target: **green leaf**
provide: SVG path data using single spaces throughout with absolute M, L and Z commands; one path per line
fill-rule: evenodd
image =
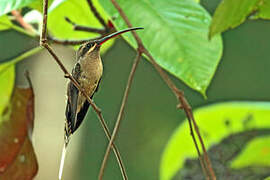
M 48 26 L 49 32 L 51 32 L 55 37 L 63 39 L 78 39 L 91 38 L 95 38 L 99 36 L 99 34 L 95 33 L 91 33 L 79 31 L 74 31 L 71 24 L 67 23 L 64 18 L 67 17 L 71 19 L 74 22 L 80 25 L 84 25 L 97 28 L 102 28 L 102 26 L 90 10 L 90 8 L 86 0 L 79 1 L 77 0 L 69 0 L 64 2 L 59 5 L 52 5 L 52 7 L 48 10 L 50 11 L 48 19 Z M 99 4 L 97 0 L 93 0 L 93 2 L 97 10 L 100 14 L 106 20 L 108 19 L 104 12 L 104 11 Z M 113 41 L 111 41 L 107 43 L 102 48 L 102 52 L 106 49 L 111 46 Z M 66 13 L 68 12 L 73 12 L 71 13 Z
M 263 180 L 270 180 L 270 177 L 268 177 Z
M 28 5 L 29 4 L 35 1 L 36 0 L 1 0 L 0 3 L 0 16 L 3 16 L 1 15 L 6 14 L 13 10 L 21 8 Z
M 144 44 L 156 60 L 159 65 L 183 81 L 190 87 L 200 92 L 205 95 L 206 90 L 214 74 L 222 54 L 222 41 L 220 36 L 215 37 L 210 42 L 208 39 L 208 30 L 211 20 L 210 16 L 204 8 L 197 3 L 191 0 L 150 0 L 146 1 L 142 0 L 118 0 L 117 2 L 119 3 L 134 27 L 144 27 L 145 29 L 137 32 L 142 40 Z M 112 4 L 106 0 L 100 0 L 103 7 L 106 10 L 110 16 L 115 18 L 114 22 L 117 29 L 123 29 L 127 27 Z M 122 36 L 135 48 L 136 44 L 130 33 L 127 33 Z
M 34 39 L 33 37 L 29 37 L 28 35 L 12 30 L 7 30 L 3 31 L 0 31 L 0 40 L 1 38 L 0 47 L 0 55 L 1 53 L 0 59 L 0 63 L 2 63 L 12 61 L 18 57 L 21 56 L 29 51 L 32 51 L 34 48 L 39 46 L 39 42 L 38 39 Z
M 270 128 L 270 122 L 268 117 L 270 116 L 270 103 L 264 102 L 225 102 L 227 103 L 222 103 L 211 105 L 205 107 L 199 108 L 194 111 L 194 116 L 200 129 L 202 135 L 207 149 L 213 145 L 221 141 L 225 137 L 233 133 L 241 132 L 252 129 L 257 129 Z M 167 180 L 172 178 L 179 169 L 181 169 L 186 158 L 193 158 L 197 156 L 195 148 L 192 139 L 190 135 L 189 128 L 187 120 L 179 126 L 173 134 L 168 143 L 163 153 L 160 168 L 160 175 L 162 180 Z
M 214 169 L 217 179 L 222 180 L 234 179 L 235 180 L 242 179 L 249 180 L 262 179 L 270 174 L 270 164 L 266 165 L 262 159 L 269 159 L 269 155 L 267 153 L 261 154 L 262 153 L 257 154 L 258 159 L 261 159 L 261 163 L 259 160 L 256 164 L 250 163 L 248 166 L 235 169 L 230 166 L 232 162 L 236 158 L 243 152 L 250 142 L 255 139 L 264 136 L 269 136 L 270 132 L 270 128 L 266 129 L 262 129 L 258 130 L 254 129 L 238 133 L 234 133 L 224 138 L 219 142 L 207 150 L 210 159 Z M 177 173 L 172 179 L 190 179 L 191 176 L 194 179 L 202 179 L 204 176 L 200 164 L 197 157 L 186 159 L 183 167 Z M 264 147 L 260 146 L 259 148 L 266 148 L 270 146 L 266 144 Z M 249 159 L 243 159 L 243 161 L 249 161 Z M 256 150 L 253 154 L 256 154 Z
M 5 63 L 1 63 L 0 66 L 1 67 L 0 70 L 0 75 L 8 68 L 19 62 L 32 55 L 37 53 L 42 50 L 42 47 L 39 46 L 39 47 L 34 48 L 20 55 L 13 59 L 12 59 Z
M 270 19 L 270 2 L 267 0 L 243 0 L 239 1 L 235 0 L 222 0 L 222 1 L 217 8 L 214 14 L 211 26 L 210 25 L 210 29 L 209 36 L 210 38 L 217 34 L 221 33 L 230 28 L 234 28 L 238 26 L 243 23 L 248 16 L 253 14 L 253 16 L 251 16 L 253 19 L 258 18 Z
M 0 17 L 0 31 L 1 31 L 11 28 L 12 24 L 9 19 L 6 15 L 4 15 Z
M 268 0 L 260 0 L 259 4 L 258 2 L 258 7 L 255 15 L 254 18 L 270 19 L 270 1 Z
M 270 136 L 265 136 L 267 137 L 263 137 L 257 138 L 250 142 L 240 155 L 235 159 L 233 161 L 231 164 L 231 167 L 239 169 L 240 168 L 252 166 L 256 165 L 261 166 L 269 166 L 270 164 L 270 158 L 269 154 L 270 150 Z
M 42 12 L 43 8 L 43 0 L 35 0 L 30 4 L 28 6 L 39 11 L 40 12 Z M 51 7 L 49 6 L 53 3 L 51 2 L 59 3 L 59 4 L 63 2 L 63 1 L 67 1 L 65 0 L 48 0 L 48 7 Z
M 13 66 L 8 67 L 10 68 L 6 68 L 4 66 L 0 65 L 0 90 L 1 88 L 0 95 L 0 125 L 2 120 L 2 115 L 5 108 L 8 104 L 11 96 L 14 84 L 15 76 L 15 67 Z M 3 69 L 5 68 L 5 70 Z

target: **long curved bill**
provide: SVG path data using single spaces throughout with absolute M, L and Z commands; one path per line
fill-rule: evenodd
M 119 31 L 116 32 L 106 36 L 98 40 L 96 40 L 96 43 L 100 46 L 108 40 L 123 33 L 135 30 L 145 29 L 141 27 L 136 27 L 134 28 L 130 28 Z

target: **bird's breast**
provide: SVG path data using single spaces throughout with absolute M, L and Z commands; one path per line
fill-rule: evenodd
M 81 85 L 90 97 L 91 96 L 92 96 L 95 91 L 96 88 L 103 73 L 103 67 L 102 62 L 100 58 L 96 58 L 98 59 L 90 59 L 82 60 L 81 62 L 81 66 L 82 70 L 81 72 L 79 81 Z

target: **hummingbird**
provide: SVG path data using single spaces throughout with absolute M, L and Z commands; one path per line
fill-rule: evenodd
M 103 66 L 102 61 L 100 55 L 100 49 L 103 43 L 104 43 L 110 39 L 123 33 L 135 30 L 144 29 L 139 27 L 130 28 L 115 32 L 99 39 L 91 41 L 85 43 L 80 46 L 76 53 L 76 57 L 77 61 L 73 69 L 71 74 L 81 87 L 92 100 L 94 94 L 98 91 L 99 86 L 100 82 L 103 72 Z M 59 173 L 59 180 L 61 180 L 63 169 L 66 151 L 68 145 L 70 140 L 70 136 L 79 128 L 89 108 L 90 104 L 85 97 L 75 86 L 72 82 L 69 82 L 67 86 L 67 102 L 65 115 L 66 117 L 64 132 L 64 144 L 60 166 Z

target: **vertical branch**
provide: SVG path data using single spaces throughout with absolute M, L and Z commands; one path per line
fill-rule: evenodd
M 47 20 L 48 4 L 48 0 L 43 0 L 43 18 L 42 31 L 40 39 L 40 44 L 42 47 L 45 42 L 46 44 L 47 38 L 46 40 L 47 26 Z
M 112 135 L 109 143 L 106 150 L 102 164 L 100 169 L 99 176 L 99 180 L 102 180 L 104 173 L 105 168 L 109 155 L 111 147 L 116 136 L 118 131 L 125 107 L 128 97 L 131 85 L 133 81 L 134 75 L 138 64 L 141 58 L 141 53 L 139 48 L 135 59 L 131 70 L 129 76 L 128 80 L 124 94 L 122 101 L 121 107 L 116 121 Z
M 42 33 L 40 39 L 40 45 L 47 49 L 47 50 L 51 55 L 56 62 L 64 73 L 66 78 L 70 79 L 70 80 L 79 91 L 85 96 L 87 100 L 90 104 L 97 114 L 101 123 L 102 126 L 109 141 L 110 141 L 110 134 L 108 128 L 102 115 L 101 111 L 95 104 L 91 99 L 85 92 L 81 87 L 79 84 L 67 70 L 61 61 L 58 57 L 54 52 L 47 42 L 47 36 L 46 38 L 47 30 L 47 18 L 48 4 L 48 0 L 43 0 L 43 18 Z M 115 144 L 112 144 L 112 148 L 114 152 L 120 168 L 123 179 L 126 180 L 128 179 L 120 154 Z

